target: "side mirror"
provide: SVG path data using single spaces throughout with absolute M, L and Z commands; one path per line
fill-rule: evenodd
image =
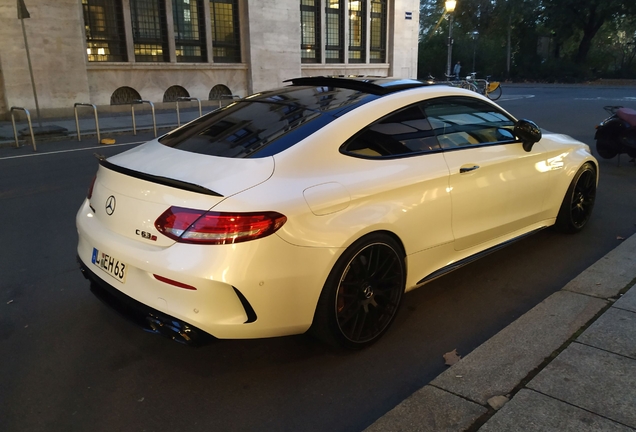
M 523 149 L 527 152 L 531 152 L 533 145 L 541 139 L 542 135 L 540 128 L 533 122 L 529 120 L 523 119 L 519 119 L 515 125 L 513 131 L 515 135 L 523 144 Z

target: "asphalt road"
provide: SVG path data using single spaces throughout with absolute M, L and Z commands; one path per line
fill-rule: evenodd
M 568 236 L 546 230 L 405 295 L 403 307 L 391 330 L 375 345 L 361 352 L 342 352 L 324 346 L 305 336 L 247 341 L 219 341 L 197 349 L 185 347 L 139 329 L 99 302 L 90 292 L 75 263 L 76 232 L 74 218 L 98 164 L 92 153 L 114 154 L 131 146 L 92 148 L 87 140 L 39 144 L 35 156 L 27 149 L 0 148 L 0 397 L 0 431 L 298 431 L 360 431 L 444 370 L 443 354 L 454 349 L 464 356 L 562 286 L 636 231 L 636 167 L 627 163 L 625 155 L 620 168 L 614 160 L 600 160 L 601 176 L 594 215 L 584 233 Z M 636 89 L 556 88 L 505 87 L 501 105 L 517 117 L 531 118 L 546 130 L 566 133 L 593 145 L 594 125 L 605 117 L 602 105 L 636 105 Z M 119 142 L 134 138 L 119 136 Z

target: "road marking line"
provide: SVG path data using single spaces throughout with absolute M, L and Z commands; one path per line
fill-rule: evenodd
M 0 157 L 0 160 L 20 158 L 39 156 L 47 155 L 64 153 L 82 151 L 89 150 L 102 149 L 106 147 L 116 147 L 121 146 L 142 144 L 148 141 L 142 141 L 140 142 L 136 142 L 116 144 L 104 146 L 104 145 L 79 149 L 75 149 L 54 151 L 42 153 L 35 153 L 23 155 L 12 156 L 4 157 Z

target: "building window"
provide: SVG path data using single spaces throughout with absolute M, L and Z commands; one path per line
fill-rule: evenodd
M 119 88 L 115 90 L 111 96 L 110 103 L 111 105 L 130 104 L 136 100 L 140 100 L 141 98 L 140 94 L 134 89 L 130 87 L 125 86 Z
M 203 5 L 203 0 L 172 0 L 176 56 L 177 62 L 207 62 L 204 12 Z
M 326 38 L 325 55 L 327 63 L 344 63 L 344 0 L 327 0 L 326 11 L 326 23 L 325 21 Z
M 370 63 L 382 63 L 386 62 L 387 20 L 387 4 L 386 0 L 371 0 L 370 35 L 371 33 L 370 56 Z
M 165 0 L 130 0 L 135 59 L 138 62 L 165 62 L 169 61 L 169 56 L 167 38 L 167 26 Z
M 173 85 L 166 90 L 163 97 L 163 102 L 174 102 L 181 98 L 186 98 L 191 97 L 189 93 L 186 89 L 181 86 L 177 85 Z
M 349 0 L 349 53 L 348 55 L 350 63 L 364 63 L 366 60 L 366 0 Z
M 212 33 L 213 55 L 213 61 L 223 63 L 237 63 L 241 62 L 240 46 L 240 35 L 238 13 L 238 0 L 210 0 L 210 9 Z
M 123 18 L 123 10 L 121 0 L 82 0 L 87 48 L 88 61 L 93 62 L 123 62 L 127 61 L 127 56 Z
M 320 63 L 320 0 L 301 0 L 301 61 L 304 63 Z

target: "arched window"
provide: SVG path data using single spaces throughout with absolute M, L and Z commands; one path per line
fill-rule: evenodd
M 209 100 L 212 100 L 227 99 L 231 98 L 232 94 L 230 90 L 227 86 L 219 84 L 220 85 L 215 85 L 211 90 L 209 94 Z
M 133 88 L 124 86 L 119 88 L 115 90 L 111 96 L 110 104 L 112 105 L 129 104 L 136 100 L 142 99 L 141 98 L 140 94 L 135 90 Z
M 190 97 L 190 95 L 186 89 L 177 85 L 175 85 L 168 88 L 165 92 L 163 98 L 163 102 L 174 102 L 180 97 Z

